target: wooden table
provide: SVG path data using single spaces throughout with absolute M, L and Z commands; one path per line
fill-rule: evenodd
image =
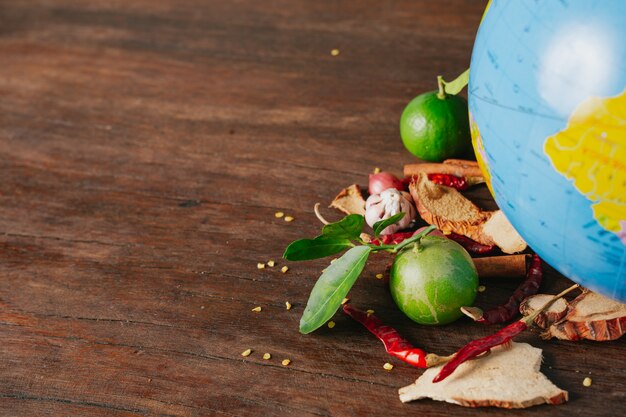
M 306 336 L 298 334 L 298 323 L 310 290 L 327 260 L 290 264 L 287 274 L 280 273 L 282 251 L 291 240 L 315 235 L 320 227 L 311 210 L 315 202 L 327 203 L 343 186 L 365 182 L 374 166 L 400 173 L 403 164 L 412 160 L 398 138 L 398 119 L 404 105 L 416 94 L 435 88 L 436 74 L 452 78 L 467 67 L 483 1 L 269 1 L 117 0 L 94 2 L 75 0 L 17 2 L 4 0 L 0 2 L 0 415 L 13 416 L 76 415 L 103 416 L 170 415 L 296 415 L 449 416 L 502 415 L 503 410 L 473 410 L 428 400 L 404 405 L 398 400 L 397 389 L 412 382 L 422 372 L 389 358 L 376 339 L 338 312 L 334 329 L 325 328 Z M 514 414 L 586 416 L 626 415 L 626 362 L 622 342 L 603 343 L 540 341 L 535 331 L 520 338 L 544 349 L 544 373 L 571 394 L 568 405 L 542 406 Z M 383 281 L 375 278 L 390 260 L 383 256 L 371 262 L 350 295 L 356 306 L 372 309 L 417 344 L 435 352 L 450 353 L 471 339 L 495 330 L 463 320 L 443 328 L 415 326 L 395 308 Z M 490 280 L 476 304 L 490 307 L 503 301 L 519 281 Z M 564 288 L 569 282 L 549 269 L 542 289 L 548 293 Z M 296 218 L 291 224 L 273 216 L 278 210 Z M 275 268 L 257 269 L 257 262 L 276 260 Z M 581 380 L 590 373 L 594 384 L 586 389 Z M 386 360 L 397 366 L 390 373 L 381 369 Z M 485 189 L 474 196 L 488 206 Z M 255 350 L 249 358 L 239 355 L 247 348 Z

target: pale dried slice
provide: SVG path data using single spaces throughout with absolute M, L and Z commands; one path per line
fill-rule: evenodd
M 470 238 L 479 243 L 486 245 L 497 245 L 505 253 L 509 254 L 523 251 L 527 245 L 500 210 L 492 211 L 486 211 L 482 210 L 456 190 L 450 187 L 439 185 L 429 180 L 426 174 L 419 174 L 413 178 L 409 188 L 419 214 L 427 223 L 435 225 L 444 233 L 449 233 L 453 232 Z
M 569 340 L 573 341 L 583 339 L 598 341 L 616 340 L 622 336 L 626 330 L 626 304 L 621 303 L 593 292 L 588 291 L 583 293 L 570 303 L 569 311 L 562 320 L 553 324 L 542 334 L 543 338 L 549 339 L 553 337 L 563 340 Z
M 334 198 L 329 207 L 331 208 L 335 208 L 346 214 L 354 214 L 365 215 L 365 199 L 364 199 L 360 188 L 356 183 L 344 189 Z
M 534 321 L 540 328 L 545 329 L 554 323 L 562 319 L 567 314 L 569 307 L 568 301 L 563 298 L 558 298 L 551 306 L 536 317 Z M 528 297 L 522 301 L 519 308 L 520 312 L 523 316 L 528 316 L 544 306 L 547 302 L 551 300 L 553 296 L 548 294 L 537 294 Z
M 454 373 L 439 383 L 432 383 L 433 378 L 437 375 L 443 365 L 429 368 L 419 377 L 415 383 L 399 390 L 400 400 L 404 402 L 425 398 L 452 403 L 468 407 L 478 407 L 491 406 L 505 408 L 524 408 L 544 403 L 551 404 L 560 404 L 567 401 L 568 393 L 556 386 L 540 372 L 541 350 L 525 343 L 512 343 L 511 348 L 495 347 L 490 355 L 461 364 Z

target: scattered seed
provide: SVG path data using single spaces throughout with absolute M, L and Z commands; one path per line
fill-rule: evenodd
M 583 381 L 583 386 L 588 387 L 590 387 L 592 384 L 592 379 L 588 377 L 585 377 Z
M 347 303 L 348 301 L 349 303 L 349 297 L 348 299 L 347 297 L 343 299 L 341 303 L 343 305 Z
M 368 316 L 374 314 L 375 312 L 374 310 L 370 309 L 369 308 L 366 312 Z
M 486 289 L 487 288 L 483 285 L 480 285 L 477 289 L 478 292 L 484 292 Z
M 378 273 L 377 275 L 376 273 L 376 277 L 377 279 L 381 279 L 383 278 L 383 274 L 382 273 Z
M 252 354 L 252 349 L 247 349 L 241 353 L 241 356 L 246 357 L 250 356 L 251 352 Z
M 393 366 L 392 364 L 387 362 L 387 363 L 384 364 L 383 367 L 385 370 L 390 371 L 394 368 L 394 364 Z
M 274 267 L 275 265 L 275 261 L 273 260 L 269 260 L 267 263 L 268 266 L 270 267 Z
M 264 360 L 268 360 L 271 359 L 271 354 L 269 353 L 264 353 L 263 358 Z
M 289 359 L 285 359 L 280 363 L 284 366 L 288 366 L 291 362 L 291 360 Z
M 340 54 L 340 50 L 338 49 L 332 49 L 330 52 L 331 56 L 338 56 Z
M 328 328 L 330 328 L 331 329 L 335 327 L 336 323 L 333 321 L 329 321 L 327 324 Z
M 262 307 L 260 306 L 259 306 L 252 308 L 251 311 L 254 312 L 260 312 L 262 311 Z
M 375 167 L 373 173 L 376 174 L 380 173 L 381 171 L 382 170 L 378 167 Z
M 257 268 L 260 269 L 264 269 L 265 267 L 265 263 L 257 263 Z
M 294 217 L 290 216 L 285 216 L 284 219 L 285 222 L 292 222 L 294 219 Z
M 290 310 L 292 306 L 292 304 L 288 301 L 285 302 L 286 310 Z
M 283 273 L 285 273 L 289 270 L 288 266 L 284 266 L 281 268 L 281 272 Z
M 282 212 L 277 212 L 274 214 L 276 218 L 282 218 L 284 215 L 284 213 Z
M 200 306 L 200 309 L 204 310 L 205 308 L 205 306 Z

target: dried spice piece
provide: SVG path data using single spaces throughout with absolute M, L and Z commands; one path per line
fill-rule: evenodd
M 394 365 L 390 363 L 389 364 L 388 362 L 383 365 L 383 369 L 388 370 L 386 371 L 391 371 L 394 367 Z
M 519 254 L 517 255 L 509 255 L 488 257 L 476 258 L 473 259 L 475 265 L 478 272 L 479 277 L 484 278 L 491 278 L 496 277 L 500 278 L 517 277 L 524 277 L 527 273 L 527 255 L 523 254 Z
M 381 279 L 385 276 L 381 273 L 377 274 L 376 273 L 376 277 L 377 279 Z
M 333 56 L 334 57 L 339 55 L 340 54 L 340 50 L 335 48 L 330 51 L 331 56 Z
M 250 356 L 251 352 L 252 354 L 252 349 L 247 349 L 241 353 L 241 356 L 246 357 Z
M 260 306 L 259 306 L 252 308 L 251 311 L 254 312 L 260 312 L 262 311 L 262 307 Z
M 286 310 L 290 310 L 292 308 L 292 304 L 288 301 L 285 302 Z
M 267 263 L 268 266 L 270 267 L 274 267 L 275 265 L 275 261 L 271 260 L 270 259 Z
M 479 339 L 470 342 L 458 351 L 447 364 L 442 367 L 442 368 L 433 380 L 433 384 L 443 380 L 448 376 L 452 374 L 461 364 L 482 354 L 489 351 L 496 346 L 507 344 L 516 336 L 531 326 L 534 321 L 535 317 L 546 309 L 559 298 L 578 287 L 578 285 L 573 285 L 561 293 L 554 297 L 538 310 L 532 314 L 510 324 L 492 335 Z
M 271 359 L 271 354 L 269 353 L 264 353 L 263 358 L 264 360 L 268 360 Z
M 335 327 L 336 323 L 333 321 L 329 321 L 327 324 L 328 328 L 331 329 Z
M 421 349 L 414 347 L 409 341 L 404 338 L 393 328 L 383 324 L 383 322 L 372 313 L 367 313 L 359 310 L 353 307 L 349 304 L 343 304 L 343 312 L 356 321 L 360 323 L 383 343 L 387 352 L 391 355 L 418 368 L 425 368 L 437 365 L 442 363 L 449 359 L 448 357 L 441 357 L 435 354 L 427 354 Z
M 568 313 L 559 321 L 551 325 L 541 336 L 546 339 L 554 338 L 573 341 L 584 339 L 599 341 L 607 341 L 619 339 L 626 331 L 626 305 L 593 292 L 585 291 L 570 303 Z
M 289 269 L 289 267 L 287 266 L 283 266 L 281 269 L 282 274 L 283 273 L 286 273 Z
M 282 212 L 276 212 L 275 215 L 276 218 L 282 218 L 284 215 L 284 213 Z
M 290 359 L 286 359 L 282 360 L 281 364 L 284 366 L 286 366 L 290 365 L 291 361 Z
M 335 208 L 348 215 L 353 214 L 365 215 L 365 198 L 364 200 L 360 187 L 356 184 L 354 184 L 340 191 L 340 193 L 334 198 L 329 207 L 331 208 Z
M 454 159 L 450 159 L 440 163 L 429 163 L 409 164 L 404 166 L 404 173 L 405 177 L 410 177 L 422 174 L 447 174 L 465 178 L 469 181 L 471 178 L 472 183 L 484 182 L 484 177 L 478 165 L 475 161 L 470 161 Z
M 542 351 L 526 343 L 513 343 L 510 348 L 498 347 L 494 348 L 493 353 L 484 358 L 463 363 L 459 368 L 458 372 L 441 382 L 432 383 L 433 376 L 440 372 L 440 367 L 434 367 L 426 370 L 412 385 L 399 389 L 400 401 L 405 402 L 427 398 L 447 402 L 467 407 L 483 407 L 490 406 L 504 408 L 524 408 L 544 403 L 555 405 L 568 401 L 568 392 L 559 388 L 550 381 L 540 371 Z
M 449 239 L 454 241 L 458 243 L 462 246 L 471 254 L 480 255 L 484 255 L 492 253 L 496 250 L 497 246 L 495 245 L 484 245 L 477 242 L 465 236 L 452 232 L 444 236 L 446 236 Z
M 257 263 L 257 269 L 264 269 L 265 267 L 265 263 Z
M 285 222 L 292 222 L 294 219 L 294 217 L 292 216 L 285 216 L 284 219 Z
M 520 303 L 529 296 L 537 293 L 543 277 L 541 258 L 535 254 L 533 257 L 525 279 L 514 292 L 506 303 L 497 307 L 483 312 L 480 308 L 474 307 L 462 307 L 462 312 L 478 322 L 488 324 L 503 323 L 511 320 L 517 314 Z
M 467 180 L 463 177 L 458 177 L 454 175 L 450 174 L 432 173 L 434 174 L 428 174 L 428 179 L 433 182 L 437 184 L 453 188 L 459 191 L 466 190 L 469 186 Z
M 547 329 L 552 324 L 562 319 L 567 313 L 569 309 L 569 303 L 564 298 L 560 298 L 553 303 L 550 308 L 539 314 L 534 321 L 537 326 L 543 329 Z M 545 304 L 552 296 L 548 294 L 537 294 L 528 297 L 522 301 L 519 308 L 520 312 L 523 316 L 528 316 Z
M 429 180 L 427 175 L 421 174 L 415 177 L 409 187 L 410 192 L 420 216 L 428 223 L 434 225 L 445 234 L 453 232 L 467 237 L 483 245 L 497 245 L 505 253 L 509 254 L 519 252 L 526 248 L 526 244 L 500 210 L 492 211 L 484 211 L 479 208 L 455 189 L 438 185 Z
M 582 385 L 586 387 L 590 387 L 592 384 L 592 379 L 589 377 L 584 378 Z

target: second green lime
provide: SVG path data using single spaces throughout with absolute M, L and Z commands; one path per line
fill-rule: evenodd
M 410 102 L 403 111 L 400 121 L 400 134 L 405 147 L 411 153 L 424 161 L 440 162 L 448 158 L 463 157 L 469 157 L 472 151 L 471 138 L 469 127 L 468 108 L 467 101 L 461 96 L 443 94 L 440 92 L 434 91 L 419 95 Z

